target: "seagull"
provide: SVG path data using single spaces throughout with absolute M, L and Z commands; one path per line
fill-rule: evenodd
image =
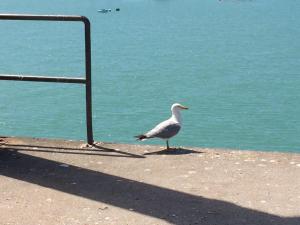
M 174 136 L 178 133 L 181 127 L 182 123 L 181 117 L 180 110 L 187 110 L 188 108 L 178 103 L 174 103 L 171 107 L 172 116 L 168 119 L 162 122 L 157 125 L 152 129 L 146 133 L 135 136 L 136 139 L 141 141 L 152 138 L 160 138 L 166 140 L 167 149 L 169 150 L 169 139 Z

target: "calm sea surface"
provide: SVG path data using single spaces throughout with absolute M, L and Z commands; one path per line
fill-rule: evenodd
M 171 140 L 171 145 L 248 149 L 261 150 L 300 151 L 300 0 L 222 0 L 86 0 L 53 0 L 49 1 L 31 0 L 0 0 L 0 13 L 66 14 L 85 15 L 90 19 L 92 28 L 92 60 L 94 131 L 96 140 L 130 143 L 136 143 L 133 136 L 147 130 L 157 123 L 169 117 L 171 104 L 178 102 L 191 108 L 183 113 L 184 126 L 180 134 Z M 85 128 L 84 87 L 80 85 L 0 81 L 0 135 L 45 137 L 73 139 L 85 139 Z M 80 77 L 84 72 L 84 64 L 83 27 L 82 23 L 0 21 L 0 73 Z M 102 8 L 111 8 L 113 12 L 105 14 L 96 12 Z M 143 143 L 150 144 L 165 144 L 160 141 L 151 140 Z M 114 8 L 120 8 L 120 12 L 116 12 Z

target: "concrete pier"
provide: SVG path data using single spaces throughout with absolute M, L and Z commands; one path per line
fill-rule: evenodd
M 83 142 L 58 140 L 19 138 L 2 138 L 0 145 L 0 225 L 7 225 L 78 225 L 110 224 L 131 225 L 169 224 L 188 225 L 194 224 L 209 225 L 300 225 L 300 154 L 292 153 L 262 152 L 190 148 L 184 148 L 167 151 L 161 146 L 145 146 L 121 144 L 99 143 L 93 147 L 86 147 Z

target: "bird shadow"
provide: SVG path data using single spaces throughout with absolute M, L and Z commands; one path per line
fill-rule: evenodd
M 151 152 L 143 154 L 144 155 L 178 155 L 195 154 L 199 154 L 203 153 L 203 152 L 190 149 L 180 148 L 168 148 L 170 149 L 158 150 L 160 151 Z

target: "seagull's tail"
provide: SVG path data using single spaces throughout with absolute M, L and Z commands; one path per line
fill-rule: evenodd
M 136 139 L 142 141 L 148 138 L 147 137 L 147 136 L 143 134 L 139 135 L 133 137 L 138 138 Z

